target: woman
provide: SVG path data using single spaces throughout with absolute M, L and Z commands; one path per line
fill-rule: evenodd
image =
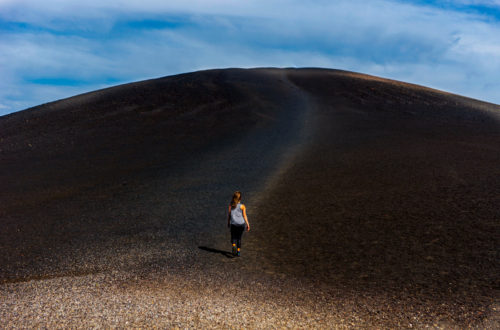
M 246 225 L 247 231 L 249 231 L 250 227 L 246 213 L 246 208 L 244 204 L 241 204 L 241 192 L 237 191 L 233 195 L 233 196 L 229 206 L 228 219 L 228 226 L 231 230 L 231 235 L 232 251 L 233 255 L 240 256 L 241 250 L 241 238 Z

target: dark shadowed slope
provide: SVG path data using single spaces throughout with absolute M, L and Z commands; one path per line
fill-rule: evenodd
M 125 85 L 70 98 L 0 118 L 0 178 L 1 186 L 0 279 L 9 290 L 23 281 L 89 274 L 135 274 L 146 281 L 155 296 L 163 278 L 183 282 L 216 288 L 210 299 L 223 299 L 225 280 L 261 283 L 240 293 L 252 301 L 256 295 L 268 303 L 300 306 L 316 315 L 300 314 L 294 326 L 326 326 L 325 320 L 372 326 L 493 324 L 498 306 L 500 171 L 500 107 L 493 105 L 413 85 L 342 71 L 314 69 L 209 70 Z M 235 189 L 244 191 L 253 229 L 244 239 L 244 258 L 236 261 L 226 257 L 225 207 Z M 249 307 L 254 313 L 254 321 L 225 321 L 225 325 L 252 326 L 271 319 L 259 318 L 256 307 Z M 12 321 L 17 319 L 5 309 L 3 315 Z
M 108 260 L 121 253 L 102 253 L 116 249 L 128 256 L 123 240 L 139 235 L 158 235 L 157 245 L 147 241 L 135 249 L 156 250 L 160 255 L 166 250 L 165 243 L 192 247 L 207 232 L 214 232 L 223 217 L 227 200 L 235 189 L 240 189 L 251 195 L 265 180 L 277 163 L 286 147 L 292 144 L 301 131 L 304 96 L 279 70 L 214 70 L 159 79 L 121 86 L 74 97 L 1 118 L 2 141 L 2 204 L 0 208 L 3 228 L 0 246 L 9 253 L 1 255 L 2 277 L 8 281 L 41 276 L 51 276 L 98 271 L 116 264 Z M 135 265 L 138 259 L 123 257 Z

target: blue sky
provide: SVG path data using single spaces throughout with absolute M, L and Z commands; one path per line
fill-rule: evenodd
M 387 0 L 314 0 L 310 1 L 288 0 L 200 0 L 82 1 L 60 0 L 0 0 L 0 115 L 81 93 L 128 82 L 211 68 L 240 67 L 323 67 L 350 70 L 419 84 L 500 104 L 500 0 L 413 0 L 409 1 Z

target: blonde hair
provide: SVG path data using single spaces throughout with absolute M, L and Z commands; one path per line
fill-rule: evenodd
M 234 193 L 230 204 L 232 208 L 235 208 L 239 201 L 240 202 L 241 200 L 241 192 L 239 191 L 235 191 Z

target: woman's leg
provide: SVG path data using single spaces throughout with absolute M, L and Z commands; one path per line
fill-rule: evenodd
M 241 241 L 242 235 L 244 231 L 245 227 L 243 226 L 238 226 L 237 233 L 237 248 L 240 249 L 241 247 Z
M 234 244 L 236 243 L 237 239 L 235 230 L 235 226 L 234 225 L 230 225 L 231 239 L 231 243 Z
M 236 244 L 237 246 L 238 239 L 237 226 L 231 225 L 230 228 L 231 233 L 231 237 L 232 251 L 233 255 L 236 255 L 237 251 Z

